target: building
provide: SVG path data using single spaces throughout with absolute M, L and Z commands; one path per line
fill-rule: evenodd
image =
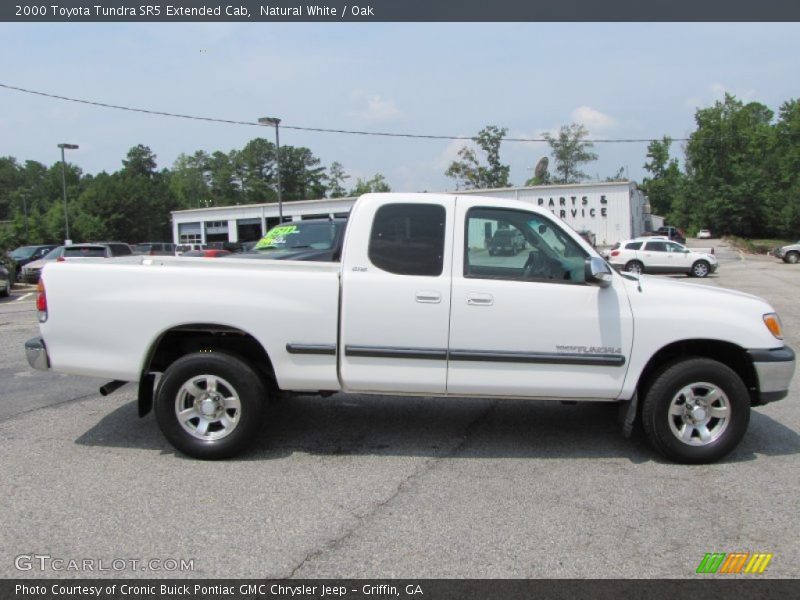
M 555 185 L 452 192 L 459 195 L 473 194 L 522 200 L 548 209 L 577 231 L 587 230 L 593 233 L 598 245 L 604 246 L 633 237 L 653 228 L 647 199 L 632 181 Z M 172 212 L 173 238 L 176 243 L 241 242 L 258 240 L 267 230 L 278 224 L 278 204 L 270 203 L 184 210 Z M 356 198 L 341 198 L 283 202 L 283 221 L 317 218 L 346 217 Z

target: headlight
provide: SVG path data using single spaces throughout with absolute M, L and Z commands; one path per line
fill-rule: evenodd
M 768 313 L 763 316 L 763 320 L 766 326 L 772 334 L 772 335 L 778 339 L 783 339 L 782 332 L 782 327 L 781 322 L 779 316 L 775 313 Z

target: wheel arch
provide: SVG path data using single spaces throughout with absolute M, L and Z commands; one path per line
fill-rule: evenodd
M 192 323 L 176 326 L 161 332 L 150 346 L 142 364 L 138 394 L 138 412 L 140 417 L 144 416 L 152 409 L 158 375 L 163 372 L 180 357 L 196 352 L 211 351 L 223 351 L 236 355 L 250 364 L 259 374 L 268 390 L 278 389 L 272 362 L 265 348 L 254 336 L 239 328 L 227 325 L 212 323 Z
M 759 405 L 758 380 L 755 368 L 750 357 L 745 349 L 735 343 L 712 339 L 688 339 L 673 342 L 664 346 L 655 353 L 646 364 L 639 377 L 636 388 L 640 398 L 644 397 L 655 376 L 659 373 L 664 366 L 673 363 L 682 358 L 708 358 L 726 365 L 739 375 L 748 390 L 752 406 Z

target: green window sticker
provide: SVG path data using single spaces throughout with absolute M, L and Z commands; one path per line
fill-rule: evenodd
M 297 226 L 295 225 L 285 225 L 273 228 L 256 244 L 255 249 L 261 249 L 286 245 L 286 237 L 290 235 L 298 233 Z

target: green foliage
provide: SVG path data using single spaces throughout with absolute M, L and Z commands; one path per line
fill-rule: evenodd
M 353 197 L 368 193 L 375 193 L 390 192 L 391 190 L 383 175 L 378 173 L 371 179 L 367 180 L 357 179 L 356 186 L 350 191 L 349 196 Z
M 499 152 L 501 143 L 508 130 L 492 125 L 482 129 L 472 141 L 482 150 L 486 157 L 486 165 L 482 165 L 474 149 L 466 146 L 461 148 L 458 153 L 461 160 L 452 162 L 444 174 L 456 180 L 456 189 L 482 189 L 506 187 L 510 186 L 509 179 L 510 167 L 500 162 Z
M 682 216 L 684 207 L 685 179 L 680 170 L 677 159 L 670 157 L 670 148 L 672 141 L 670 137 L 665 136 L 660 140 L 653 141 L 648 145 L 647 156 L 650 160 L 644 164 L 644 168 L 651 175 L 643 179 L 641 187 L 649 199 L 652 213 L 666 216 L 672 214 L 670 221 L 686 226 L 682 219 L 674 220 L 673 204 Z
M 550 146 L 555 163 L 555 182 L 563 184 L 572 183 L 577 183 L 588 178 L 587 174 L 581 171 L 581 165 L 595 160 L 599 157 L 592 150 L 593 144 L 585 139 L 590 132 L 581 124 L 573 123 L 568 126 L 562 126 L 557 137 L 547 132 L 542 134 Z
M 345 197 L 347 194 L 344 184 L 345 180 L 351 177 L 345 173 L 342 163 L 335 161 L 330 166 L 326 177 L 327 185 L 327 195 L 331 198 L 338 198 Z

